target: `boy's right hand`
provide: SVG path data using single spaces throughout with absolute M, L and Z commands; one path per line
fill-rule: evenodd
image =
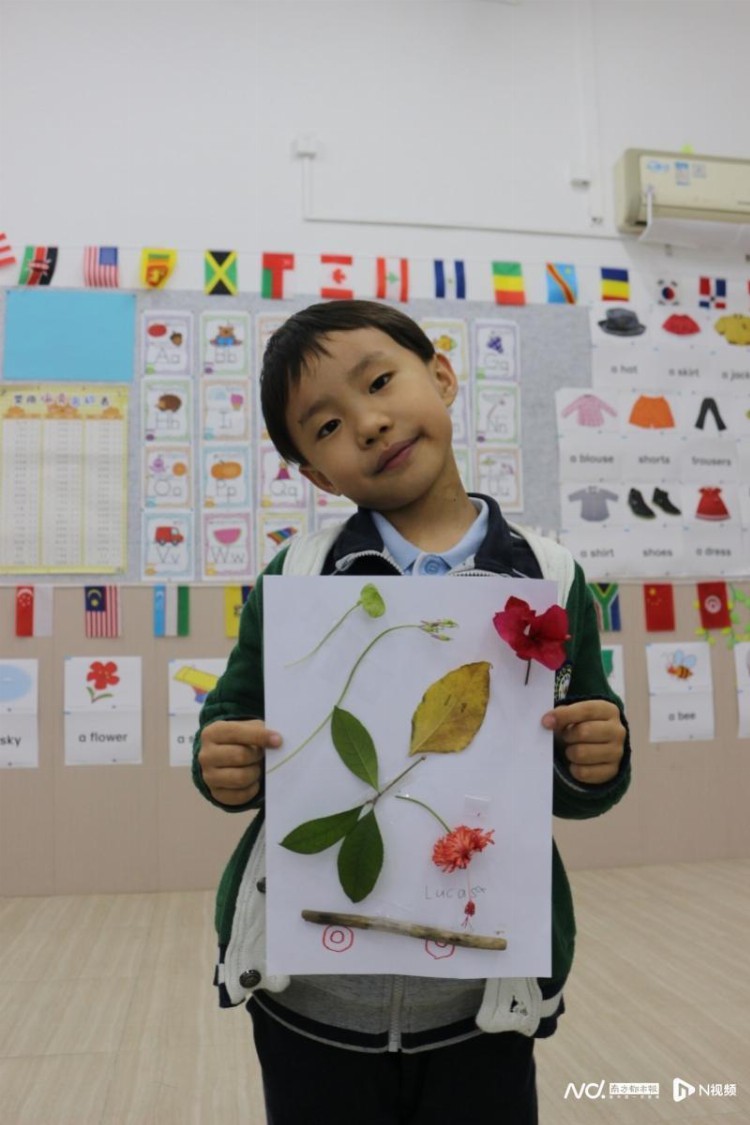
M 278 732 L 267 729 L 263 720 L 246 720 L 228 721 L 218 720 L 206 726 L 202 732 L 198 760 L 204 782 L 217 802 L 229 806 L 242 805 L 252 800 L 259 792 L 263 769 L 263 762 L 266 749 L 280 747 L 282 740 Z

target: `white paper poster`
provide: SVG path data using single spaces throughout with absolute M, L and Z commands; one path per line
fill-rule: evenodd
M 271 973 L 398 973 L 438 977 L 543 976 L 550 972 L 552 740 L 539 721 L 553 703 L 554 674 L 539 663 L 521 660 L 497 632 L 492 621 L 513 594 L 539 614 L 554 604 L 557 590 L 551 582 L 493 577 L 474 584 L 378 578 L 375 585 L 350 576 L 331 583 L 319 578 L 285 576 L 264 581 L 266 722 L 284 736 L 284 747 L 267 755 L 268 968 Z M 506 948 L 471 948 L 426 936 L 419 926 L 506 944 Z M 336 916 L 354 913 L 380 925 L 396 921 L 397 934 L 341 923 Z M 466 862 L 453 866 L 447 857 L 463 832 L 472 841 Z M 309 821 L 323 821 L 323 847 L 309 853 Z M 335 914 L 327 925 L 302 918 L 302 910 Z
M 710 740 L 714 738 L 714 715 L 710 647 L 707 642 L 676 642 L 646 645 L 646 650 L 650 700 L 650 738 L 651 742 Z
M 208 693 L 212 690 L 226 666 L 226 658 L 201 658 L 195 657 L 169 661 L 169 757 L 171 766 L 187 766 L 191 765 L 193 740 L 198 727 L 197 717 Z
M 750 738 L 750 642 L 742 642 L 734 646 L 734 652 L 738 697 L 738 738 Z
M 65 661 L 65 765 L 101 765 L 142 762 L 142 748 L 141 657 L 101 656 L 94 659 L 87 657 L 68 657 Z
M 38 661 L 34 659 L 0 660 L 0 768 L 34 768 L 38 766 Z

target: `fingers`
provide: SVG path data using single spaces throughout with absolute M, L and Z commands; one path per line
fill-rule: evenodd
M 259 720 L 240 721 L 218 721 L 204 728 L 198 758 L 203 779 L 214 798 L 222 804 L 233 806 L 245 804 L 258 795 L 263 773 L 263 766 L 266 749 L 280 746 L 282 740 L 278 732 L 270 730 Z
M 609 700 L 586 700 L 567 705 L 562 705 L 543 715 L 542 724 L 546 729 L 554 731 L 556 741 L 564 746 L 570 773 L 576 780 L 588 784 L 601 784 L 610 780 L 617 775 L 624 752 L 625 729 L 621 721 L 618 707 Z

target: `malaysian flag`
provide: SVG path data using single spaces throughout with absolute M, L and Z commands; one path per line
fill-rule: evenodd
M 0 267 L 12 265 L 16 263 L 16 258 L 5 233 L 0 232 Z
M 115 586 L 85 586 L 85 635 L 89 638 L 116 637 L 120 636 L 119 588 Z
M 115 288 L 119 287 L 118 251 L 117 247 L 109 247 L 87 246 L 84 251 L 84 282 L 86 286 Z

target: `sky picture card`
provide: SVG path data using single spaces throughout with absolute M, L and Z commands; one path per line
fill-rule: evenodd
M 131 383 L 133 378 L 135 338 L 135 298 L 134 294 L 104 291 L 50 291 L 34 288 L 11 290 L 7 293 L 3 378 L 8 381 L 85 382 Z
M 558 600 L 554 583 L 493 577 L 474 583 L 341 577 L 334 583 L 319 577 L 268 577 L 264 582 L 266 723 L 281 733 L 284 746 L 270 754 L 267 769 L 268 970 L 272 973 L 395 973 L 441 977 L 545 975 L 550 965 L 550 884 L 552 740 L 539 722 L 553 702 L 554 673 L 538 662 L 521 660 L 496 631 L 492 619 L 514 595 L 540 615 Z M 448 957 L 426 938 L 347 927 L 345 943 L 301 915 L 304 910 L 360 915 L 508 942 L 505 950 L 452 946 Z M 459 830 L 478 832 L 468 866 L 439 865 L 456 843 Z

